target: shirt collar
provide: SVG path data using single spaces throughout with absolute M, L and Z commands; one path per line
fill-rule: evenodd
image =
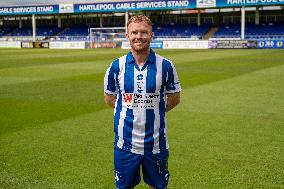
M 153 63 L 155 62 L 155 52 L 151 49 L 150 48 L 150 53 L 148 57 L 147 58 L 146 62 Z M 127 63 L 135 63 L 135 60 L 133 56 L 131 50 L 127 55 Z

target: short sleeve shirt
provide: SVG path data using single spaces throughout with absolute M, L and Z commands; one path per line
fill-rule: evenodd
M 136 64 L 131 52 L 113 61 L 109 68 L 107 69 L 104 80 L 104 92 L 113 95 L 117 95 L 117 99 L 115 104 L 114 117 L 115 147 L 138 154 L 142 154 L 159 153 L 165 151 L 169 148 L 167 137 L 166 112 L 166 93 L 176 93 L 182 91 L 176 70 L 172 62 L 157 54 L 151 49 L 148 57 L 144 65 L 140 67 Z

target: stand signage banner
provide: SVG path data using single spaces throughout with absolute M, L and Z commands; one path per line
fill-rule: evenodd
M 153 1 L 146 0 L 142 1 L 132 1 L 110 2 L 101 3 L 83 4 L 74 4 L 74 12 L 78 13 L 89 12 L 116 12 L 129 11 L 150 10 L 154 10 L 175 9 L 182 9 L 193 8 L 195 7 L 191 4 L 189 0 L 161 0 Z M 190 1 L 193 2 L 193 0 Z
M 47 14 L 70 13 L 80 13 L 103 12 L 123 12 L 127 11 L 156 10 L 171 10 L 184 9 L 209 8 L 230 7 L 253 6 L 263 6 L 280 5 L 284 5 L 284 0 L 155 0 L 157 1 L 149 0 L 109 0 L 71 0 L 67 2 L 56 0 L 51 1 L 41 0 L 14 0 L 10 2 L 8 1 L 0 1 L 0 15 L 16 15 L 39 14 Z
M 26 6 L 8 7 L 0 7 L 0 15 L 19 15 L 36 14 L 55 14 L 59 13 L 59 5 L 49 5 L 45 6 Z
M 216 6 L 219 7 L 233 7 L 238 6 L 236 7 L 247 6 L 257 6 L 274 5 L 279 5 L 284 4 L 284 0 L 215 0 L 217 1 Z

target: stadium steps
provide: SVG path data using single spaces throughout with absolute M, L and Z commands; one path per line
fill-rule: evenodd
M 53 35 L 54 36 L 60 36 L 61 34 L 62 33 L 69 29 L 69 27 L 67 27 L 58 32 Z
M 218 29 L 218 27 L 211 27 L 209 31 L 204 35 L 204 39 L 208 39 L 214 35 L 214 34 Z
M 54 37 L 57 36 L 59 35 L 57 34 L 59 34 L 67 29 L 68 28 L 65 28 L 61 30 L 57 32 L 56 32 L 51 35 L 44 38 L 42 39 L 45 40 L 49 40 L 49 39 Z
M 14 30 L 17 30 L 15 28 L 7 32 L 3 33 L 2 37 L 3 36 L 11 36 L 11 34 L 12 34 Z

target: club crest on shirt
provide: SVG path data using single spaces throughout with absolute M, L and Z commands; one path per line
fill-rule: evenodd
M 140 81 L 138 80 L 143 80 L 143 74 L 139 74 L 138 76 L 137 74 L 137 80 Z
M 152 109 L 159 106 L 160 96 L 159 94 L 153 93 L 144 93 L 140 94 L 130 93 L 123 93 L 122 96 L 123 104 L 128 108 L 141 108 Z
M 139 74 L 138 76 L 137 74 L 137 84 L 136 82 L 137 86 L 137 91 L 136 89 L 137 93 L 140 93 L 140 95 L 143 91 L 143 84 L 144 86 L 143 77 L 144 77 L 143 74 Z

